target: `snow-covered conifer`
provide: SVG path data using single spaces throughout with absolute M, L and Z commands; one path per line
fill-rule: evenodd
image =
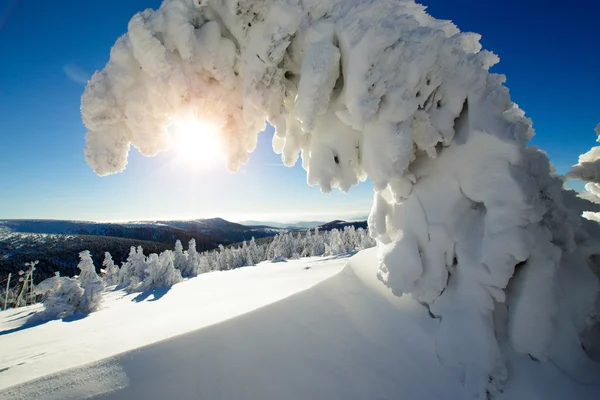
M 111 255 L 109 252 L 105 252 L 105 257 L 103 263 L 103 269 L 101 269 L 102 276 L 106 286 L 110 286 L 119 284 L 119 276 L 120 272 L 119 268 L 115 265 Z
M 326 253 L 325 252 L 325 241 L 324 239 L 325 233 L 321 233 L 318 228 L 319 227 L 316 227 L 313 232 L 312 239 L 312 256 L 321 256 Z
M 132 246 L 126 262 L 122 267 L 120 273 L 120 284 L 124 287 L 133 287 L 137 286 L 144 276 L 144 272 L 146 268 L 146 258 L 143 253 L 143 249 L 140 245 L 137 248 Z
M 201 274 L 211 271 L 211 264 L 208 256 L 206 253 L 202 253 L 200 254 L 199 255 L 199 260 L 198 273 Z
M 330 231 L 329 240 L 329 245 L 330 255 L 337 255 L 342 254 L 346 252 L 346 246 L 344 242 L 343 234 L 338 229 L 334 229 Z
M 86 250 L 79 253 L 80 261 L 77 267 L 80 271 L 78 278 L 81 283 L 82 288 L 86 288 L 90 284 L 98 282 L 102 280 L 96 272 L 91 255 L 89 251 Z
M 187 258 L 185 263 L 182 263 L 183 268 L 180 268 L 181 274 L 184 278 L 190 277 L 194 277 L 198 275 L 199 261 L 199 257 L 198 253 L 196 249 L 196 242 L 194 238 L 193 238 L 188 242 Z
M 184 253 L 182 244 L 180 240 L 177 240 L 175 244 L 174 255 L 174 267 L 181 271 L 185 271 L 187 268 L 187 261 L 188 253 Z
M 159 255 L 151 254 L 148 256 L 147 267 L 145 271 L 145 276 L 136 289 L 138 291 L 143 291 L 163 287 L 170 287 L 182 281 L 183 279 L 179 270 L 174 267 L 172 251 L 166 250 Z

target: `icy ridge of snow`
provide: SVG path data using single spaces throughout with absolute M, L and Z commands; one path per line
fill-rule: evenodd
M 369 176 L 375 187 L 374 203 L 368 225 L 379 244 L 379 278 L 398 295 L 409 292 L 441 320 L 437 344 L 442 363 L 463 373 L 471 397 L 482 398 L 499 390 L 508 375 L 496 332 L 501 328 L 496 314 L 508 308 L 506 327 L 512 348 L 541 360 L 552 360 L 570 371 L 589 361 L 581 347 L 564 350 L 597 321 L 600 284 L 585 262 L 599 250 L 592 227 L 579 217 L 583 211 L 599 211 L 598 207 L 564 190 L 544 153 L 525 144 L 533 135 L 532 123 L 511 100 L 502 75 L 487 72 L 499 57 L 481 48 L 478 34 L 460 32 L 451 22 L 434 19 L 412 0 L 309 0 L 213 1 L 166 0 L 159 9 L 136 14 L 129 24 L 128 33 L 117 40 L 105 69 L 94 74 L 82 98 L 82 117 L 87 129 L 86 161 L 101 176 L 124 169 L 130 143 L 147 156 L 170 148 L 169 123 L 180 114 L 190 112 L 219 124 L 230 170 L 236 170 L 256 145 L 256 136 L 267 120 L 277 128 L 272 146 L 287 166 L 295 164 L 301 154 L 309 185 L 319 185 L 325 193 L 336 187 L 344 191 Z M 579 285 L 578 278 L 586 282 L 584 295 L 573 296 Z M 564 335 L 553 335 L 558 322 L 567 325 Z M 558 279 L 564 274 L 578 279 Z M 571 265 L 573 258 L 584 264 Z

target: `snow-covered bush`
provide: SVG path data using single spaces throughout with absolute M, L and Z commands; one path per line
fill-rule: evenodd
M 119 285 L 119 277 L 120 271 L 119 267 L 115 265 L 111 255 L 109 252 L 105 252 L 105 257 L 103 263 L 103 269 L 101 269 L 101 273 L 106 286 Z
M 380 263 L 379 278 L 397 294 L 410 293 L 440 319 L 438 353 L 443 363 L 464 373 L 466 386 L 475 398 L 497 390 L 507 375 L 497 336 L 497 312 L 510 305 L 506 327 L 512 348 L 542 360 L 549 359 L 569 373 L 588 362 L 577 337 L 597 316 L 600 284 L 585 261 L 600 253 L 597 229 L 580 218 L 582 211 L 599 211 L 599 207 L 563 190 L 544 153 L 525 146 L 533 134 L 531 122 L 511 100 L 502 75 L 487 72 L 499 57 L 481 49 L 478 34 L 460 32 L 452 23 L 433 18 L 411 0 L 288 0 L 191 2 L 187 0 L 166 0 L 158 11 L 147 10 L 132 17 L 127 34 L 117 40 L 105 69 L 94 74 L 82 98 L 82 118 L 87 128 L 85 156 L 88 163 L 100 176 L 123 170 L 131 143 L 147 156 L 170 148 L 169 120 L 188 113 L 211 120 L 219 126 L 229 168 L 236 170 L 256 146 L 256 136 L 267 120 L 277 129 L 272 146 L 288 166 L 295 164 L 301 154 L 309 185 L 319 185 L 325 193 L 336 187 L 344 191 L 368 176 L 376 188 L 369 223 L 371 233 L 379 245 Z M 590 151 L 571 174 L 595 182 L 597 150 Z M 282 257 L 291 250 L 281 237 L 266 257 Z M 219 267 L 231 268 L 233 252 L 219 255 Z M 319 235 L 313 235 L 313 255 L 326 251 Z
M 36 289 L 36 293 L 46 295 L 43 301 L 44 311 L 38 316 L 34 316 L 44 320 L 59 319 L 66 318 L 78 313 L 87 314 L 97 311 L 100 307 L 102 300 L 102 293 L 104 286 L 101 280 L 95 281 L 90 281 L 85 289 L 82 287 L 82 283 L 79 279 L 66 277 L 61 277 L 57 273 L 55 277 L 49 278 L 37 285 Z
M 48 292 L 46 297 L 43 302 L 44 308 L 44 319 L 59 319 L 68 317 L 80 311 L 81 303 L 84 291 L 81 286 L 81 282 L 77 279 L 65 277 L 56 277 L 56 280 L 53 282 L 54 288 Z
M 58 289 L 60 285 L 60 273 L 56 271 L 54 276 L 46 279 L 34 286 L 34 293 L 37 295 L 45 296 L 49 293 Z

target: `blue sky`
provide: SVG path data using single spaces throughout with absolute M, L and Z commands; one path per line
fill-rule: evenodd
M 270 147 L 271 132 L 261 133 L 257 151 L 251 155 L 251 162 L 236 174 L 227 173 L 221 166 L 206 170 L 191 170 L 178 163 L 173 154 L 165 153 L 153 158 L 144 158 L 132 150 L 127 168 L 123 173 L 102 178 L 96 176 L 85 162 L 83 154 L 85 130 L 80 120 L 79 103 L 87 77 L 106 63 L 112 43 L 126 31 L 127 22 L 136 11 L 160 6 L 158 0 L 106 0 L 99 2 L 64 0 L 37 2 L 22 0 L 0 0 L 0 214 L 0 218 L 40 218 L 106 220 L 163 219 L 220 216 L 232 219 L 290 220 L 344 218 L 367 215 L 370 207 L 373 186 L 363 183 L 346 195 L 338 192 L 324 196 L 318 188 L 306 186 L 305 173 L 300 166 L 285 168 Z M 574 0 L 568 3 L 541 1 L 428 0 L 429 12 L 437 18 L 452 19 L 462 30 L 482 33 L 484 47 L 498 54 L 502 61 L 493 71 L 506 74 L 513 99 L 533 120 L 537 134 L 532 143 L 546 150 L 560 173 L 577 161 L 577 156 L 595 144 L 594 126 L 600 122 L 600 111 L 596 97 L 600 90 L 600 57 L 597 26 L 598 5 L 591 1 Z

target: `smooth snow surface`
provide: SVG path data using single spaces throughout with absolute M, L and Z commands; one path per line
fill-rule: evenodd
M 108 345 L 132 348 L 155 341 L 147 337 L 160 331 L 163 339 L 204 325 L 206 327 L 93 364 L 45 377 L 0 393 L 2 399 L 32 398 L 67 399 L 99 396 L 104 399 L 259 399 L 263 400 L 328 399 L 465 399 L 462 373 L 441 366 L 437 352 L 436 337 L 440 321 L 429 316 L 428 310 L 409 296 L 396 297 L 377 278 L 377 249 L 371 249 L 354 256 L 342 271 L 346 259 L 307 259 L 247 268 L 231 272 L 206 274 L 177 285 L 159 300 L 132 303 L 129 297 L 106 299 L 105 309 L 82 320 L 69 323 L 55 322 L 64 336 L 49 336 L 42 326 L 4 336 L 18 338 L 12 344 L 3 343 L 3 349 L 37 340 L 39 348 L 2 355 L 2 366 L 27 361 L 21 373 L 36 368 L 40 375 L 58 370 L 42 360 L 77 358 L 84 362 L 98 358 L 90 355 L 109 354 Z M 513 377 L 495 399 L 598 399 L 600 387 L 578 385 L 550 363 L 535 362 L 508 349 L 507 365 Z M 0 374 L 4 388 L 19 375 L 9 369 Z M 3 316 L 3 329 L 13 317 Z M 38 361 L 25 359 L 41 352 Z
M 73 318 L 52 321 L 29 328 L 24 324 L 31 315 L 42 310 L 42 304 L 0 312 L 0 388 L 4 388 L 66 369 L 97 361 L 143 346 L 187 332 L 223 321 L 259 308 L 306 289 L 338 272 L 346 262 L 345 258 L 328 260 L 317 257 L 281 263 L 263 263 L 256 267 L 248 267 L 226 272 L 213 272 L 179 283 L 171 288 L 127 295 L 122 291 L 107 292 L 101 310 L 81 319 Z

